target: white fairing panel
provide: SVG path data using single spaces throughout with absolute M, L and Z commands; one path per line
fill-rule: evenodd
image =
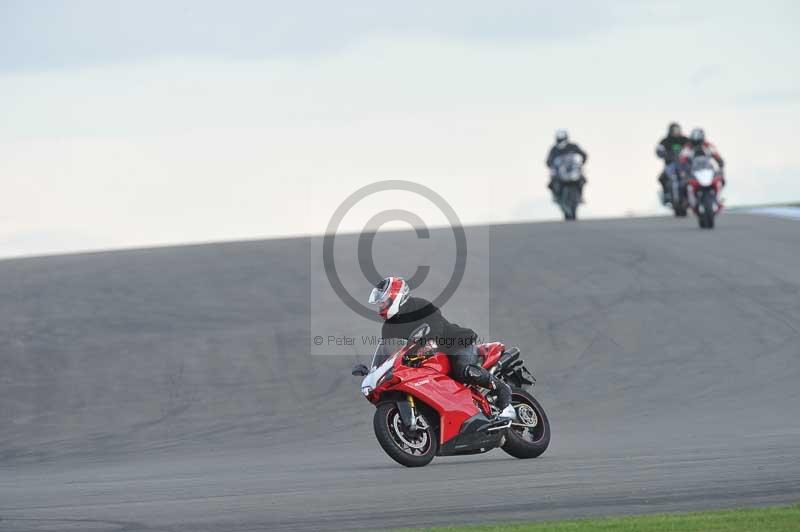
M 395 354 L 388 359 L 379 366 L 377 367 L 372 367 L 370 372 L 362 381 L 361 388 L 362 392 L 365 396 L 372 392 L 379 381 L 393 366 L 397 355 Z
M 715 174 L 714 168 L 706 168 L 695 171 L 694 176 L 695 178 L 701 186 L 710 186 L 713 181 Z

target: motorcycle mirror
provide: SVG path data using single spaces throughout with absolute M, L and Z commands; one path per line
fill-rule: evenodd
M 368 375 L 369 371 L 367 367 L 363 364 L 357 364 L 353 366 L 352 373 L 353 376 L 364 376 Z
M 430 327 L 427 323 L 423 323 L 411 332 L 408 339 L 409 342 L 418 342 L 430 333 Z

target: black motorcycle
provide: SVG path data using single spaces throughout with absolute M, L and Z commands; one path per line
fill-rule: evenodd
M 672 206 L 675 217 L 686 217 L 689 206 L 687 191 L 687 179 L 678 171 L 678 162 L 671 162 L 665 168 L 665 174 L 668 180 L 670 195 L 665 201 Z
M 666 157 L 666 152 L 663 146 L 659 145 L 656 152 L 659 157 L 666 160 L 662 178 L 666 180 L 665 191 L 660 192 L 662 204 L 672 206 L 675 217 L 685 217 L 688 211 L 689 205 L 687 190 L 687 180 L 680 170 L 678 159 L 681 146 L 677 145 L 673 146 L 671 156 L 668 160 Z
M 577 219 L 577 210 L 578 206 L 581 202 L 581 188 L 583 159 L 578 153 L 570 153 L 556 158 L 554 162 L 556 173 L 555 177 L 558 189 L 556 195 L 556 200 L 563 212 L 565 220 L 570 221 Z

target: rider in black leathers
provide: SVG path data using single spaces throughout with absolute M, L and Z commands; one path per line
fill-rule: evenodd
M 476 346 L 477 334 L 471 329 L 459 326 L 445 319 L 438 308 L 430 301 L 409 295 L 409 288 L 401 277 L 389 277 L 377 284 L 370 297 L 370 303 L 378 305 L 380 316 L 385 320 L 381 332 L 382 341 L 390 342 L 396 339 L 405 340 L 419 325 L 426 324 L 431 328 L 425 339 L 435 341 L 439 349 L 448 356 L 451 368 L 450 375 L 453 379 L 466 384 L 474 384 L 491 390 L 495 397 L 495 405 L 500 411 L 499 418 L 516 418 L 515 411 L 510 404 L 512 392 L 508 384 L 497 378 L 481 365 Z
M 584 165 L 589 157 L 577 144 L 569 142 L 567 130 L 562 129 L 558 129 L 555 136 L 556 142 L 549 152 L 547 157 L 546 164 L 550 171 L 550 180 L 548 187 L 553 194 L 553 200 L 557 202 L 560 189 L 555 162 L 558 157 L 572 153 L 578 154 L 582 157 Z M 587 179 L 582 175 L 578 183 L 579 187 L 579 193 L 582 199 L 582 191 Z
M 667 173 L 667 167 L 670 165 L 677 165 L 680 151 L 689 140 L 682 132 L 680 125 L 675 122 L 671 122 L 668 127 L 667 136 L 662 139 L 658 144 L 656 148 L 656 153 L 658 157 L 664 160 L 664 168 L 658 178 L 663 190 L 663 204 L 670 203 L 672 190 L 669 177 Z

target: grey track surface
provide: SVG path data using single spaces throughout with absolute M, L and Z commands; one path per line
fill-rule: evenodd
M 537 460 L 518 461 L 497 450 L 481 456 L 440 458 L 424 469 L 408 470 L 393 463 L 379 448 L 371 430 L 372 407 L 358 395 L 358 381 L 348 374 L 355 357 L 309 357 L 294 347 L 309 342 L 309 241 L 302 238 L 0 261 L 0 531 L 167 531 L 332 530 L 537 519 L 779 503 L 800 500 L 800 228 L 799 222 L 728 213 L 713 232 L 698 231 L 694 222 L 666 218 L 492 227 L 491 286 L 492 336 L 520 346 L 540 381 L 534 391 L 550 414 L 554 429 L 550 450 Z

